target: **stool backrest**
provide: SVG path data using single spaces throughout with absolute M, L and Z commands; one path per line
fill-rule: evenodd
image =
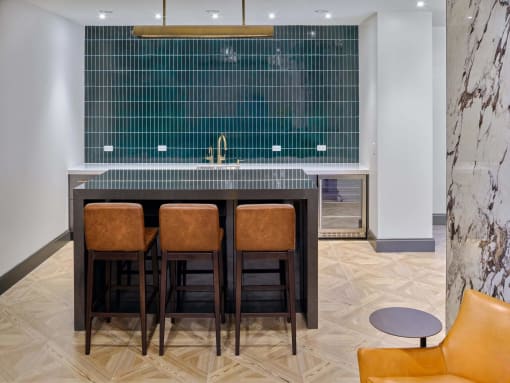
M 134 203 L 90 203 L 85 206 L 84 211 L 84 220 L 86 245 L 88 250 L 101 251 L 144 251 L 144 215 L 142 205 Z
M 241 205 L 236 208 L 235 218 L 236 232 L 235 236 L 236 250 L 241 251 L 286 251 L 295 249 L 295 210 L 293 206 L 289 204 L 248 204 Z
M 213 204 L 191 204 L 165 204 L 160 207 L 159 215 L 160 231 L 160 245 L 162 251 L 185 252 L 193 252 L 216 251 L 220 250 L 221 237 L 219 221 L 219 212 L 217 206 Z

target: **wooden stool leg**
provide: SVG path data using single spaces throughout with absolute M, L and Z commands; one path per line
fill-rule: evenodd
M 178 287 L 182 285 L 182 265 L 181 261 L 176 261 L 174 262 L 175 266 L 175 276 L 176 274 L 175 281 L 175 286 Z M 182 296 L 182 291 L 176 291 L 176 295 L 177 303 L 179 303 L 182 301 L 181 294 Z M 172 281 L 174 279 L 173 275 L 172 262 L 170 264 L 170 277 Z M 176 309 L 182 309 L 182 307 L 181 306 L 176 304 Z M 173 317 L 172 319 L 172 323 L 174 323 Z
M 187 273 L 186 275 L 187 269 L 187 261 L 181 261 L 182 263 L 182 272 L 181 276 L 182 280 L 181 282 L 182 286 L 186 286 L 187 282 Z
M 152 268 L 152 283 L 154 292 L 156 297 L 159 297 L 159 271 L 157 255 L 157 248 L 156 244 L 154 244 L 151 250 Z M 161 306 L 157 305 L 156 312 L 156 324 L 158 323 L 159 319 L 159 313 L 160 307 Z
M 183 260 L 184 261 L 176 261 L 177 269 L 176 267 L 177 278 L 176 276 L 177 286 L 186 286 L 187 282 L 187 261 Z M 181 311 L 184 298 L 184 291 L 180 291 L 176 293 L 177 305 L 177 306 Z
M 111 261 L 106 261 L 105 268 L 105 283 L 106 287 L 105 292 L 105 306 L 106 312 L 111 312 Z M 111 317 L 107 317 L 106 320 L 109 324 L 111 321 Z
M 165 325 L 166 299 L 167 280 L 167 255 L 162 253 L 161 262 L 161 272 L 159 298 L 160 298 L 159 309 L 159 322 L 160 326 L 159 349 L 159 355 L 163 356 L 164 352 L 164 347 Z
M 121 285 L 122 281 L 122 277 L 123 261 L 117 261 L 116 264 L 116 274 L 117 272 L 116 279 L 116 285 L 119 286 Z M 117 305 L 119 301 L 120 303 L 120 289 L 117 289 L 116 292 L 116 297 Z
M 219 276 L 220 286 L 220 302 L 221 322 L 224 323 L 226 322 L 225 313 L 225 299 L 226 291 L 225 276 L 224 267 L 223 256 L 223 252 L 221 249 L 218 253 Z
M 177 261 L 175 261 L 169 260 L 170 266 L 170 313 L 175 313 L 176 311 L 176 302 L 177 296 L 176 292 L 177 280 L 177 271 L 176 269 L 177 265 Z M 175 323 L 175 318 L 171 316 L 171 323 Z
M 94 266 L 94 253 L 90 250 L 87 265 L 87 281 L 86 288 L 87 286 L 86 299 L 86 316 L 85 321 L 86 331 L 85 354 L 90 354 L 91 340 L 91 334 L 92 314 L 91 316 L 93 301 L 93 288 L 94 272 L 93 274 Z
M 212 252 L 213 270 L 213 274 L 214 296 L 214 304 L 215 318 L 216 340 L 216 350 L 217 356 L 221 356 L 221 327 L 220 308 L 221 304 L 220 291 L 220 281 L 219 260 L 219 256 L 218 252 Z
M 147 334 L 146 311 L 146 303 L 145 280 L 145 256 L 142 251 L 138 256 L 139 283 L 140 305 L 141 338 L 142 344 L 142 355 L 147 355 Z
M 280 285 L 284 286 L 284 290 L 282 290 L 283 294 L 284 306 L 287 310 L 289 314 L 286 321 L 290 323 L 290 309 L 288 303 L 288 270 L 286 265 L 286 261 L 282 260 L 279 260 L 280 281 Z
M 295 307 L 296 303 L 295 290 L 295 279 L 294 256 L 294 251 L 289 251 L 288 253 L 287 270 L 288 268 L 289 305 L 291 321 L 292 345 L 292 352 L 295 356 L 297 352 L 296 341 L 296 311 Z
M 287 320 L 288 323 L 291 323 L 291 311 L 289 303 L 290 301 L 290 296 L 289 298 L 290 293 L 289 274 L 289 267 L 287 267 L 288 263 L 288 261 L 284 262 L 285 280 L 285 285 L 286 283 L 285 290 L 285 302 L 287 309 L 288 313 Z
M 131 261 L 128 261 L 126 266 L 127 278 L 127 285 L 130 286 L 131 284 L 131 280 L 132 266 Z
M 236 298 L 235 305 L 235 355 L 239 355 L 240 349 L 240 330 L 241 312 L 242 274 L 243 252 L 236 252 L 236 289 L 235 294 Z

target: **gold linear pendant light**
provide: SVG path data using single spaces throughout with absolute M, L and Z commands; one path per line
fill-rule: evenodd
M 166 26 L 166 0 L 163 0 L 163 26 L 134 26 L 132 32 L 134 36 L 142 38 L 242 38 L 265 37 L 273 37 L 274 31 L 274 26 L 251 26 L 245 25 L 245 0 L 242 0 L 242 25 L 238 26 L 211 26 L 207 25 L 193 26 Z

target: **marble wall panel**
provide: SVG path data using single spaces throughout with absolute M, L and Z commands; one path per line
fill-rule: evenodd
M 510 30 L 510 2 L 506 0 L 447 0 L 447 202 L 448 224 L 447 253 L 447 286 L 446 323 L 449 328 L 457 314 L 463 291 L 469 287 L 510 302 L 510 65 L 510 54 L 507 50 Z

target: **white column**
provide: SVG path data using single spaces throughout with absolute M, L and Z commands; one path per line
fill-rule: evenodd
M 446 215 L 446 27 L 433 27 L 433 127 L 433 192 L 433 214 Z
M 432 227 L 433 181 L 433 116 L 432 79 L 432 15 L 427 12 L 389 12 L 380 13 L 365 21 L 360 27 L 360 136 L 362 140 L 360 159 L 370 166 L 369 228 L 374 237 L 379 241 L 395 240 L 390 247 L 401 250 L 426 249 L 433 245 Z M 375 29 L 378 41 L 373 42 Z
M 372 233 L 376 234 L 378 225 L 377 206 L 377 105 L 377 15 L 374 15 L 363 22 L 359 27 L 359 69 L 360 121 L 360 164 L 369 169 L 368 217 L 369 227 Z

